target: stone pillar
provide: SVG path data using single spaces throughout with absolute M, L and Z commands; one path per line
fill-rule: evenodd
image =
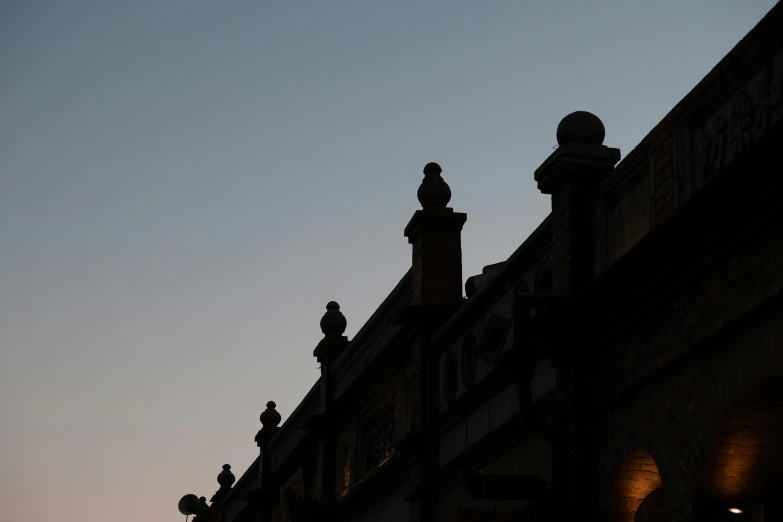
M 321 408 L 320 423 L 317 429 L 318 435 L 318 456 L 316 484 L 316 494 L 321 502 L 328 502 L 334 500 L 336 488 L 335 480 L 337 475 L 337 450 L 336 435 L 329 421 L 330 406 L 334 397 L 334 390 L 333 367 L 335 361 L 348 344 L 348 339 L 343 335 L 347 326 L 346 318 L 340 311 L 340 305 L 333 301 L 326 305 L 327 311 L 321 320 L 320 324 L 324 337 L 315 349 L 313 354 L 321 366 L 321 377 L 320 381 L 321 395 Z
M 230 471 L 231 467 L 228 463 L 222 466 L 223 471 L 216 477 L 220 487 L 210 500 L 211 503 L 210 510 L 214 512 L 214 521 L 219 522 L 223 519 L 223 510 L 222 503 L 230 492 L 236 479 L 232 472 Z
M 325 414 L 332 399 L 333 391 L 333 380 L 332 365 L 339 355 L 348 344 L 348 339 L 343 335 L 347 326 L 346 318 L 340 311 L 340 305 L 332 300 L 326 306 L 327 311 L 320 321 L 320 326 L 324 336 L 315 349 L 313 353 L 321 367 L 321 378 L 320 382 L 321 394 L 321 413 Z
M 563 294 L 568 294 L 579 290 L 595 276 L 595 251 L 596 193 L 600 178 L 612 171 L 620 158 L 620 150 L 603 145 L 605 131 L 603 123 L 591 113 L 580 111 L 566 116 L 560 123 L 557 130 L 558 147 L 535 172 L 535 178 L 542 193 L 552 194 L 552 212 L 555 232 L 554 271 L 554 291 Z
M 411 273 L 412 293 L 412 305 L 402 322 L 410 330 L 414 373 L 417 380 L 412 428 L 421 432 L 417 442 L 418 462 L 412 472 L 411 521 L 437 520 L 437 496 L 422 487 L 429 484 L 438 470 L 437 443 L 433 435 L 432 423 L 437 413 L 437 403 L 434 384 L 437 380 L 436 368 L 431 351 L 431 335 L 463 302 L 461 232 L 467 218 L 466 214 L 456 212 L 447 206 L 451 197 L 451 190 L 441 176 L 442 170 L 437 163 L 429 163 L 423 168 L 424 177 L 417 194 L 422 210 L 417 210 L 403 232 L 413 248 Z
M 403 232 L 413 246 L 412 259 L 412 296 L 414 306 L 436 307 L 453 306 L 462 300 L 461 230 L 468 217 L 463 213 L 457 213 L 446 206 L 450 200 L 451 190 L 441 176 L 442 169 L 435 163 L 428 163 L 423 170 L 425 177 L 418 191 L 418 198 L 423 208 L 416 212 Z
M 276 410 L 276 405 L 274 401 L 268 401 L 266 410 L 261 413 L 260 418 L 262 427 L 256 435 L 255 440 L 259 448 L 260 453 L 259 460 L 258 481 L 260 493 L 259 497 L 259 520 L 263 521 L 268 519 L 275 502 L 275 498 L 277 493 L 276 489 L 271 487 L 269 483 L 271 458 L 270 452 L 268 451 L 269 443 L 278 430 L 278 427 L 281 421 L 281 415 Z
M 535 172 L 535 178 L 542 193 L 551 194 L 554 241 L 552 256 L 553 291 L 565 301 L 588 285 L 596 275 L 596 251 L 595 242 L 598 213 L 597 196 L 600 180 L 612 171 L 620 158 L 620 150 L 603 145 L 605 130 L 603 123 L 594 114 L 581 111 L 567 115 L 560 123 L 557 129 L 558 147 Z M 553 463 L 552 489 L 554 497 L 560 499 L 552 508 L 551 518 L 564 520 L 591 517 L 588 506 L 592 500 L 587 498 L 589 478 L 584 452 L 589 450 L 590 431 L 583 425 L 572 421 L 569 408 L 578 407 L 581 400 L 590 395 L 588 390 L 580 387 L 580 372 L 584 371 L 585 362 L 580 359 L 586 354 L 569 348 L 573 340 L 570 333 L 566 333 L 556 341 L 563 344 L 557 351 L 558 381 L 557 388 L 558 402 L 568 407 L 558 413 L 552 449 Z

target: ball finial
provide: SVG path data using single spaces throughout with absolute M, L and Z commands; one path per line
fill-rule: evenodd
M 332 334 L 342 335 L 345 331 L 347 326 L 347 320 L 340 310 L 339 303 L 332 301 L 326 305 L 326 312 L 320 321 L 320 325 L 323 335 Z
M 431 162 L 424 167 L 423 172 L 425 176 L 417 192 L 418 199 L 423 208 L 431 206 L 440 206 L 444 207 L 449 203 L 451 196 L 451 191 L 449 186 L 443 179 L 441 175 L 442 171 L 441 167 L 437 163 Z
M 558 125 L 556 134 L 559 145 L 564 145 L 570 143 L 576 143 L 602 145 L 605 137 L 605 128 L 601 120 L 592 113 L 584 111 L 576 111 L 564 117 Z
M 217 480 L 220 486 L 224 488 L 230 488 L 234 483 L 236 479 L 232 472 L 230 471 L 231 467 L 229 464 L 224 464 L 222 467 L 223 471 L 217 476 Z
M 280 423 L 281 419 L 281 415 L 276 410 L 276 403 L 273 401 L 269 401 L 266 405 L 267 409 L 262 412 L 260 416 L 260 420 L 264 428 L 276 428 Z

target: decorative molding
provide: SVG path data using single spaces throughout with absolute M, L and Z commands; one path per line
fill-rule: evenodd
M 477 352 L 478 356 L 494 367 L 501 353 L 507 336 L 511 328 L 511 321 L 508 319 L 497 314 L 493 313 L 489 318 L 480 342 Z

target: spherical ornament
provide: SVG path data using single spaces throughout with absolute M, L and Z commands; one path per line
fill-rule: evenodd
M 229 464 L 223 464 L 223 471 L 217 476 L 217 480 L 220 486 L 224 488 L 230 488 L 234 483 L 236 479 L 232 472 L 230 471 L 231 467 Z
M 605 137 L 605 128 L 601 120 L 593 114 L 585 111 L 576 111 L 563 118 L 557 128 L 557 140 L 560 145 L 571 143 L 576 143 L 602 145 Z
M 347 321 L 344 315 L 340 311 L 340 307 L 338 303 L 331 301 L 326 306 L 327 311 L 321 319 L 320 324 L 321 329 L 324 334 L 334 334 L 341 335 L 345 332 L 347 325 Z
M 274 401 L 270 401 L 266 404 L 267 408 L 260 416 L 260 420 L 264 428 L 271 427 L 276 427 L 280 424 L 281 420 L 281 415 L 276 410 L 276 405 Z
M 451 197 L 451 189 L 441 176 L 442 169 L 438 164 L 430 162 L 424 167 L 423 172 L 425 176 L 418 190 L 417 195 L 419 201 L 423 207 L 434 206 L 441 206 L 445 207 L 449 202 Z

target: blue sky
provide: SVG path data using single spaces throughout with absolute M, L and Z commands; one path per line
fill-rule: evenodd
M 222 464 L 229 462 L 238 476 L 257 454 L 253 440 L 265 402 L 274 399 L 285 418 L 319 376 L 312 351 L 321 336 L 318 324 L 328 300 L 339 301 L 353 335 L 410 266 L 410 249 L 401 231 L 418 206 L 416 193 L 426 162 L 439 161 L 453 193 L 452 207 L 469 215 L 463 236 L 465 278 L 508 256 L 549 212 L 549 198 L 537 192 L 532 173 L 551 152 L 559 119 L 577 109 L 600 115 L 607 128 L 606 143 L 627 153 L 774 5 L 773 0 L 541 1 L 342 1 L 319 2 L 170 0 L 8 1 L 0 3 L 0 488 L 0 519 L 36 522 L 53 516 L 65 521 L 116 521 L 177 519 L 176 503 L 185 492 L 211 497 Z

